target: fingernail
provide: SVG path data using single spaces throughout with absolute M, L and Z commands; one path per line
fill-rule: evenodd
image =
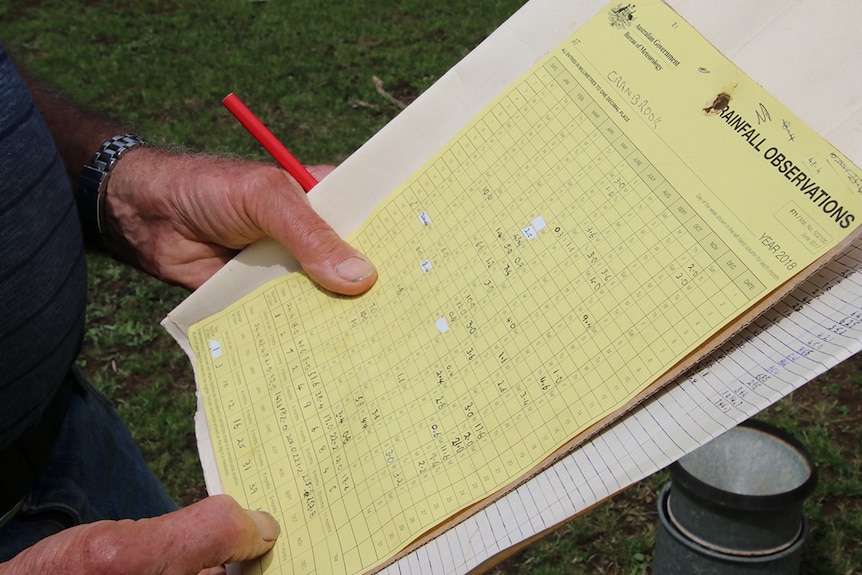
M 275 541 L 278 537 L 280 533 L 280 526 L 273 516 L 267 512 L 263 511 L 247 511 L 256 524 L 259 530 L 261 537 L 266 541 Z
M 356 256 L 351 256 L 344 260 L 336 266 L 336 273 L 343 279 L 352 282 L 358 282 L 374 274 L 376 270 L 372 263 L 363 258 Z

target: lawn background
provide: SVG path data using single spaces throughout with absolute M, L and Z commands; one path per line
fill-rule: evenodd
M 153 142 L 187 149 L 270 161 L 266 155 L 219 103 L 228 92 L 236 91 L 299 158 L 308 163 L 339 163 L 400 111 L 399 103 L 409 103 L 521 5 L 516 0 L 421 1 L 201 0 L 92 0 L 0 1 L 0 38 L 18 61 L 80 103 L 125 122 Z M 90 378 L 114 400 L 150 464 L 179 502 L 189 503 L 205 495 L 193 436 L 194 384 L 188 360 L 157 324 L 187 294 L 181 289 L 164 285 L 99 255 L 88 258 L 90 274 L 89 328 L 80 362 Z M 805 503 L 811 526 L 803 563 L 803 574 L 862 574 L 862 530 L 860 456 L 862 377 L 859 358 L 852 358 L 774 406 L 760 417 L 788 429 L 812 451 L 821 477 L 816 493 Z M 656 498 L 668 475 L 661 471 L 541 539 L 496 568 L 498 574 L 648 573 L 657 519 Z

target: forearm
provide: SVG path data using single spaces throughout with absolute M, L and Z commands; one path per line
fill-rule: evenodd
M 121 125 L 110 121 L 73 103 L 47 86 L 27 71 L 19 66 L 20 71 L 37 106 L 45 120 L 65 165 L 74 189 L 77 189 L 77 179 L 83 166 L 89 162 L 103 143 L 112 137 L 129 131 Z

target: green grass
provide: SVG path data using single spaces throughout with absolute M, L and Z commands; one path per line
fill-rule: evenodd
M 22 63 L 78 101 L 125 121 L 152 141 L 196 150 L 266 159 L 265 153 L 220 105 L 221 97 L 235 90 L 300 158 L 310 163 L 339 163 L 400 111 L 377 92 L 371 77 L 380 77 L 387 92 L 403 102 L 411 101 L 521 5 L 517 0 L 428 1 L 402 0 L 324 2 L 305 0 L 151 0 L 147 1 L 9 0 L 0 4 L 0 37 Z M 178 500 L 186 504 L 204 495 L 193 435 L 194 383 L 188 360 L 157 324 L 186 294 L 96 255 L 90 258 L 89 329 L 80 361 L 89 377 L 114 400 L 154 470 Z M 773 407 L 762 417 L 789 429 L 812 451 L 820 473 L 820 485 L 805 506 L 812 525 L 802 572 L 809 574 L 854 574 L 862 563 L 862 485 L 858 447 L 862 442 L 862 371 L 855 357 Z M 494 569 L 499 574 L 533 574 L 643 573 L 649 569 L 657 522 L 656 497 L 668 476 L 662 471 L 542 538 Z

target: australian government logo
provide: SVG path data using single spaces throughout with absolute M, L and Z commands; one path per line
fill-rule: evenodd
M 635 4 L 631 3 L 632 4 L 618 5 L 610 10 L 608 14 L 610 25 L 615 28 L 624 29 L 630 26 L 634 18 L 635 8 Z

